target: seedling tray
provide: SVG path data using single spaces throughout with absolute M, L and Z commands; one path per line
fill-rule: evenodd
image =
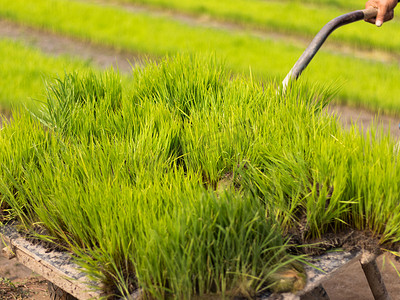
M 89 280 L 84 272 L 80 270 L 79 266 L 74 263 L 69 253 L 54 250 L 50 251 L 41 244 L 35 244 L 28 240 L 18 233 L 15 227 L 7 225 L 0 228 L 0 236 L 5 246 L 2 251 L 4 255 L 10 259 L 15 258 L 22 264 L 52 283 L 64 291 L 81 300 L 92 299 L 96 299 L 102 296 L 101 292 L 91 290 L 90 286 L 99 284 Z M 362 260 L 365 259 L 366 254 L 359 250 L 349 251 L 342 251 L 338 249 L 311 258 L 310 265 L 305 266 L 307 277 L 307 283 L 306 287 L 295 295 L 290 293 L 285 293 L 280 295 L 280 299 L 329 299 L 329 298 L 322 286 L 323 282 L 335 275 L 335 273 L 343 267 L 359 259 L 363 266 L 368 264 L 375 263 L 375 258 L 370 259 L 363 264 Z M 271 299 L 277 299 L 275 295 L 261 297 L 266 300 Z M 136 293 L 131 297 L 136 299 L 136 295 L 141 293 Z M 376 287 L 371 286 L 373 294 Z M 375 277 L 381 274 L 371 274 Z
M 91 285 L 96 284 L 88 279 L 85 273 L 80 270 L 79 266 L 74 263 L 69 253 L 57 251 L 50 251 L 39 244 L 35 244 L 21 236 L 13 226 L 4 226 L 0 228 L 0 236 L 5 246 L 1 253 L 10 259 L 15 258 L 22 264 L 33 271 L 60 288 L 64 291 L 81 300 L 92 299 L 97 299 L 102 295 L 99 292 L 89 290 Z

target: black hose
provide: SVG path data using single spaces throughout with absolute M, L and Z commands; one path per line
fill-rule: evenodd
M 336 29 L 344 25 L 352 23 L 359 20 L 368 19 L 376 16 L 377 9 L 370 9 L 354 11 L 340 16 L 331 20 L 320 30 L 295 64 L 291 70 L 287 75 L 282 83 L 283 85 L 283 89 L 285 90 L 288 84 L 289 80 L 296 80 L 307 66 L 330 34 Z

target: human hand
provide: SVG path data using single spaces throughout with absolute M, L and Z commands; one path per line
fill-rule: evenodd
M 398 2 L 398 0 L 368 0 L 366 3 L 365 8 L 371 8 L 369 7 L 377 8 L 378 12 L 376 18 L 372 18 L 364 21 L 374 24 L 379 27 L 385 22 L 390 20 L 393 19 L 394 15 L 394 9 L 396 6 Z

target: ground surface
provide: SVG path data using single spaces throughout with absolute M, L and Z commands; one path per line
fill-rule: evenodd
M 90 61 L 103 68 L 111 66 L 117 67 L 122 72 L 128 72 L 131 68 L 140 59 L 137 54 L 118 51 L 111 48 L 91 44 L 74 39 L 14 24 L 0 19 L 0 38 L 5 37 L 24 42 L 40 49 L 50 55 L 66 55 L 76 56 Z M 0 299 L 50 299 L 47 290 L 47 284 L 44 279 L 18 263 L 15 259 L 9 260 L 0 255 L 0 294 Z M 366 300 L 373 299 L 372 295 L 368 288 L 367 283 L 359 263 L 355 262 L 342 270 L 324 284 L 329 295 L 332 300 L 352 300 L 361 299 Z M 353 122 L 365 130 L 373 123 L 380 125 L 386 130 L 390 130 L 392 136 L 397 140 L 400 136 L 400 131 L 398 126 L 400 118 L 391 116 L 377 115 L 367 110 L 339 105 L 333 105 L 329 110 L 340 115 L 343 124 L 346 128 Z M 393 258 L 386 256 L 381 256 L 377 262 L 382 271 L 385 282 L 393 300 L 400 300 L 400 278 L 390 263 L 390 259 L 394 262 Z M 186 22 L 199 22 L 190 18 L 186 18 Z M 359 52 L 359 56 L 367 56 L 372 54 Z M 227 24 L 227 29 L 236 29 Z M 400 263 L 395 264 L 400 272 Z M 212 24 L 221 28 L 221 24 Z M 210 19 L 206 23 L 210 25 Z M 5 278 L 8 280 L 1 280 L 1 278 Z
M 47 281 L 42 277 L 37 275 L 14 259 L 10 260 L 1 255 L 0 256 L 0 300 L 22 299 L 49 300 L 49 295 L 47 291 Z

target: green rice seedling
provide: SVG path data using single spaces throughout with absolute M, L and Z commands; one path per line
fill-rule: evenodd
M 248 197 L 230 192 L 224 193 L 217 198 L 212 192 L 206 193 L 190 193 L 185 197 L 190 205 L 181 208 L 170 216 L 165 216 L 166 220 L 154 226 L 146 226 L 150 233 L 146 232 L 147 240 L 142 242 L 143 246 L 137 248 L 137 256 L 146 259 L 138 259 L 137 273 L 139 278 L 139 282 L 143 281 L 145 286 L 152 285 L 149 289 L 150 294 L 156 298 L 164 298 L 168 296 L 175 298 L 190 298 L 192 294 L 197 294 L 201 297 L 206 298 L 216 294 L 225 297 L 239 295 L 250 297 L 255 297 L 256 293 L 274 284 L 271 279 L 276 271 L 291 263 L 286 254 L 283 240 L 273 224 L 265 220 L 264 213 L 264 206 Z M 158 258 L 158 264 L 150 260 L 154 255 Z M 170 257 L 179 257 L 184 258 L 177 260 Z M 173 228 L 172 232 L 165 228 Z M 294 289 L 290 285 L 289 290 Z M 304 286 L 304 282 L 299 285 Z
M 19 220 L 22 228 L 41 237 L 59 244 L 74 253 L 77 261 L 92 278 L 103 283 L 104 290 L 110 295 L 127 296 L 137 288 L 142 288 L 145 297 L 160 299 L 171 297 L 187 299 L 212 297 L 253 296 L 263 291 L 297 291 L 305 285 L 305 275 L 300 263 L 304 256 L 287 254 L 290 243 L 309 244 L 330 233 L 339 233 L 348 228 L 369 232 L 381 244 L 399 241 L 398 217 L 399 213 L 398 203 L 399 172 L 395 142 L 385 135 L 374 132 L 364 135 L 356 130 L 345 131 L 338 125 L 338 121 L 322 109 L 333 95 L 328 91 L 297 82 L 290 87 L 286 95 L 277 94 L 274 83 L 259 83 L 246 77 L 234 76 L 214 58 L 179 56 L 169 58 L 140 70 L 134 70 L 132 81 L 121 81 L 119 75 L 110 71 L 103 74 L 84 72 L 68 74 L 49 86 L 47 104 L 41 114 L 15 113 L 15 120 L 0 131 L 0 191 L 2 207 L 8 206 L 2 221 Z
M 102 120 L 107 120 L 106 115 L 98 115 L 102 113 L 108 114 L 117 112 L 121 107 L 122 88 L 120 82 L 113 76 L 105 74 L 99 80 L 93 72 L 88 75 L 82 78 L 75 75 L 67 75 L 63 80 L 59 80 L 56 86 L 49 87 L 49 92 L 47 106 L 42 119 L 47 126 L 64 135 L 72 136 L 75 133 L 86 132 L 93 136 L 97 134 L 97 124 Z M 90 116 L 81 114 L 87 110 L 94 113 Z M 108 131 L 107 124 L 101 131 Z M 83 105 L 86 109 L 82 109 Z
M 36 135 L 22 130 L 19 135 L 13 133 L 14 125 L 4 128 L 1 136 L 8 140 L 3 153 L 11 152 L 13 141 L 25 144 L 27 148 L 19 147 L 20 160 L 2 154 L 2 165 L 7 166 L 21 166 L 15 169 L 2 171 L 1 193 L 14 214 L 29 228 L 31 223 L 44 226 L 52 238 L 62 240 L 64 245 L 79 255 L 79 260 L 93 278 L 100 279 L 110 287 L 109 292 L 128 293 L 132 287 L 143 286 L 147 293 L 160 296 L 164 293 L 182 293 L 187 296 L 196 293 L 254 293 L 264 287 L 264 283 L 274 271 L 288 264 L 279 234 L 279 228 L 265 221 L 261 204 L 254 201 L 255 209 L 245 209 L 253 201 L 241 202 L 240 197 L 228 196 L 213 197 L 214 192 L 203 185 L 203 172 L 178 162 L 179 151 L 164 151 L 174 147 L 174 123 L 182 127 L 187 121 L 179 108 L 185 101 L 171 104 L 167 97 L 154 101 L 141 96 L 141 87 L 137 86 L 138 94 L 131 98 L 122 98 L 120 110 L 109 110 L 110 106 L 101 104 L 109 99 L 118 99 L 119 89 L 112 89 L 114 80 L 105 80 L 93 74 L 81 76 L 75 74 L 58 81 L 50 88 L 48 110 L 38 119 L 45 120 L 42 125 L 24 115 L 16 116 L 16 122 L 33 128 Z M 161 69 L 177 75 L 194 71 L 199 77 L 210 71 L 210 78 L 216 78 L 216 87 L 213 80 L 206 79 L 197 89 L 206 93 L 218 92 L 229 79 L 229 75 L 204 67 L 204 61 L 183 60 L 175 63 L 165 63 Z M 209 234 L 207 227 L 196 234 L 189 234 L 190 230 L 197 230 L 202 223 L 187 217 L 199 210 L 205 222 L 222 229 L 217 235 L 221 245 L 208 249 L 209 253 L 203 255 L 201 261 L 191 261 L 200 249 L 207 249 L 213 244 L 211 235 L 203 248 L 192 248 L 203 234 Z M 249 227 L 244 226 L 242 233 L 232 244 L 228 243 L 237 230 L 222 230 L 226 226 L 241 226 L 241 222 L 235 223 L 228 215 L 238 209 L 247 213 L 243 220 Z M 165 262 L 171 263 L 171 258 L 181 247 L 188 248 L 182 258 L 177 260 L 175 265 L 159 265 L 157 253 L 163 250 Z M 265 258 L 255 252 L 250 257 L 241 240 L 249 234 L 255 234 L 261 239 L 248 239 L 255 251 L 263 251 Z M 179 243 L 154 237 L 154 246 L 151 241 L 156 228 L 168 230 L 166 237 L 177 235 Z M 175 97 L 175 92 L 184 97 L 193 96 L 194 85 L 189 85 L 187 89 L 172 90 L 170 96 Z M 122 127 L 118 122 L 109 130 L 102 130 L 108 121 L 115 120 L 118 115 L 124 123 Z M 214 212 L 216 219 L 207 219 L 208 204 L 217 205 Z M 97 114 L 86 114 L 87 118 L 74 118 L 75 109 Z M 218 218 L 219 204 L 228 210 Z M 171 79 L 170 89 L 180 80 L 178 76 L 175 80 Z M 176 222 L 184 224 L 177 232 L 174 226 Z M 200 104 L 198 96 L 204 94 L 200 92 L 194 98 L 195 104 Z M 200 278 L 182 289 L 193 277 Z M 67 106 L 69 114 L 67 119 L 62 113 Z M 195 265 L 184 273 L 179 272 L 190 265 Z M 190 112 L 198 115 L 198 110 L 193 107 Z M 148 71 L 148 78 L 158 79 Z M 260 263 L 251 264 L 256 259 L 261 259 Z M 181 68 L 190 63 L 192 68 Z M 144 74 L 139 82 L 147 79 Z M 98 114 L 105 117 L 96 120 Z M 154 255 L 142 255 L 148 251 Z M 48 130 L 39 130 L 44 125 Z M 8 139 L 8 134 L 12 134 L 13 139 Z M 149 275 L 146 270 L 153 270 Z M 230 247 L 229 252 L 223 248 Z M 159 77 L 160 84 L 164 79 Z M 97 123 L 96 130 L 92 125 Z

